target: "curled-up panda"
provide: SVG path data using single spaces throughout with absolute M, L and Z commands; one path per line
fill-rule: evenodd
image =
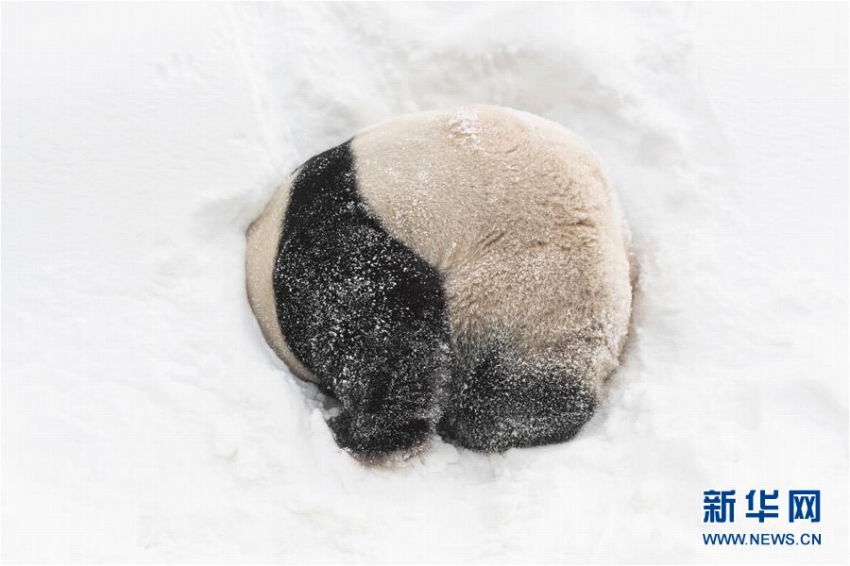
M 407 115 L 365 129 L 346 142 L 308 160 L 289 177 L 249 229 L 246 270 L 249 301 L 269 344 L 298 377 L 317 383 L 320 389 L 340 402 L 341 412 L 329 422 L 338 445 L 358 456 L 373 457 L 422 447 L 435 432 L 450 442 L 478 451 L 497 451 L 569 440 L 594 415 L 604 382 L 617 365 L 629 325 L 632 294 L 627 236 L 596 157 L 582 140 L 563 127 L 533 115 L 499 107 L 479 106 Z

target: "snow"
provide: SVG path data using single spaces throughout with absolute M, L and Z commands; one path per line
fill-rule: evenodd
M 848 13 L 846 3 L 710 4 L 38 4 L 4 4 L 2 24 L 2 558 L 8 562 L 678 562 L 846 562 L 848 557 L 848 190 Z M 493 103 L 530 111 L 566 125 L 584 137 L 601 157 L 628 219 L 641 267 L 631 341 L 600 414 L 570 443 L 485 456 L 438 442 L 427 452 L 389 468 L 364 467 L 335 447 L 314 388 L 293 378 L 265 343 L 246 300 L 244 273 L 245 231 L 281 180 L 303 160 L 348 138 L 360 128 L 405 112 L 468 104 Z M 707 489 L 737 489 L 740 507 L 748 489 L 821 489 L 823 519 L 819 524 L 704 525 L 702 499 Z M 820 547 L 705 547 L 701 532 L 822 532 Z

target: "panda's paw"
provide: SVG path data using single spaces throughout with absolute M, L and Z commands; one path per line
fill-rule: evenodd
M 379 460 L 385 456 L 404 451 L 412 452 L 426 443 L 434 431 L 434 424 L 426 419 L 418 419 L 402 421 L 381 415 L 369 414 L 353 414 L 344 412 L 328 422 L 338 445 L 354 455 L 370 460 Z

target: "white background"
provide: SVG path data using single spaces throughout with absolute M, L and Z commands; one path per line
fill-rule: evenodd
M 8 561 L 459 562 L 845 562 L 848 557 L 848 4 L 760 4 L 191 5 L 3 4 L 2 13 L 2 558 Z M 334 446 L 314 390 L 295 381 L 264 343 L 244 294 L 244 231 L 288 172 L 311 155 L 344 141 L 360 128 L 400 113 L 482 102 L 505 105 L 543 115 L 576 130 L 597 150 L 629 219 L 641 265 L 632 339 L 603 409 L 572 443 L 484 456 L 437 442 L 430 451 L 394 469 L 364 468 Z M 821 532 L 822 547 L 704 547 L 702 533 L 702 532 Z M 787 489 L 822 489 L 822 523 L 787 524 Z M 737 489 L 736 524 L 704 526 L 702 498 L 707 489 Z M 780 489 L 782 516 L 764 526 L 743 517 L 748 489 Z

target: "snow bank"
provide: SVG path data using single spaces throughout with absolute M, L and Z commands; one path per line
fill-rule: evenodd
M 2 490 L 3 558 L 8 561 L 94 562 L 543 562 L 846 561 L 848 460 L 847 253 L 847 4 L 631 4 L 462 4 L 4 5 L 2 27 Z M 632 341 L 604 408 L 574 442 L 484 456 L 441 443 L 396 469 L 364 468 L 335 447 L 314 389 L 295 380 L 267 347 L 246 301 L 243 266 L 245 230 L 285 175 L 308 156 L 344 141 L 357 129 L 396 114 L 476 102 L 501 104 L 543 115 L 576 130 L 599 152 L 631 225 L 642 268 Z M 711 489 L 769 489 L 822 489 L 822 547 L 705 548 L 699 533 L 789 529 L 788 525 L 712 530 L 703 524 L 702 496 Z

